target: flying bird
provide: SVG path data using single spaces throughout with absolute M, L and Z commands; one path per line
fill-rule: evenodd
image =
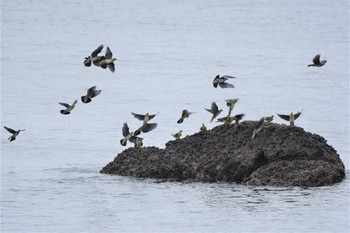
M 180 131 L 175 134 L 172 134 L 172 135 L 175 139 L 179 139 L 182 135 L 182 130 L 178 130 Z
M 64 115 L 66 115 L 70 114 L 70 112 L 74 109 L 77 102 L 77 100 L 75 100 L 72 105 L 70 105 L 66 103 L 58 103 L 61 105 L 67 108 L 63 110 L 60 110 L 60 113 Z
M 96 90 L 96 86 L 94 86 L 92 87 L 87 90 L 87 94 L 85 96 L 81 96 L 81 101 L 84 103 L 90 103 L 91 101 L 91 99 L 95 97 L 101 93 L 101 90 Z
M 206 109 L 207 111 L 213 114 L 213 115 L 210 121 L 211 123 L 222 111 L 222 109 L 219 110 L 218 107 L 215 102 L 212 102 L 211 107 L 211 109 Z
M 113 55 L 109 47 L 107 45 L 106 53 L 105 51 L 105 55 L 102 60 L 101 58 L 100 64 L 101 68 L 106 69 L 108 67 L 111 72 L 114 72 L 115 70 L 115 68 L 114 61 L 118 59 L 114 58 L 113 59 Z
M 14 130 L 5 126 L 4 127 L 8 132 L 12 134 L 8 139 L 10 142 L 16 140 L 16 138 L 19 134 L 21 131 L 25 131 L 25 129 Z
M 289 121 L 291 126 L 294 126 L 294 122 L 301 114 L 303 110 L 295 114 L 292 111 L 289 115 L 277 114 L 279 117 L 287 121 Z
M 226 82 L 228 79 L 232 79 L 236 77 L 226 75 L 222 76 L 218 75 L 214 78 L 213 83 L 213 85 L 216 89 L 218 85 L 222 88 L 234 88 L 234 85 L 230 84 Z
M 91 65 L 91 63 L 92 61 L 94 65 L 99 66 L 100 66 L 100 64 L 101 56 L 98 56 L 98 55 L 102 50 L 104 46 L 105 45 L 101 45 L 91 53 L 91 56 L 85 57 L 84 64 L 86 67 L 90 67 Z
M 185 118 L 187 118 L 192 114 L 195 112 L 190 112 L 186 109 L 185 108 L 182 112 L 181 118 L 176 122 L 179 124 L 183 122 Z
M 321 67 L 327 63 L 327 60 L 324 60 L 320 61 L 320 56 L 319 54 L 317 55 L 313 58 L 313 63 L 308 65 L 309 68 L 311 66 L 316 67 Z
M 146 115 L 141 114 L 137 114 L 132 112 L 132 114 L 135 118 L 144 122 L 145 123 L 146 123 L 150 120 L 154 118 L 157 114 L 150 115 L 149 113 L 144 114 Z
M 126 122 L 123 125 L 122 130 L 122 134 L 124 138 L 120 140 L 120 143 L 122 146 L 126 146 L 127 145 L 127 141 L 129 141 L 133 143 L 135 143 L 137 139 L 141 140 L 142 142 L 142 138 L 137 138 L 139 137 L 134 136 L 133 132 L 131 132 L 130 133 L 129 128 Z

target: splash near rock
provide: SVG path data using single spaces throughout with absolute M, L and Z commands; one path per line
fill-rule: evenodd
M 328 144 L 324 138 L 316 134 L 305 132 L 303 128 L 270 123 L 266 125 L 259 135 L 252 139 L 252 134 L 257 121 L 243 121 L 238 128 L 231 125 L 221 125 L 207 131 L 201 131 L 193 135 L 177 140 L 169 141 L 164 150 L 154 147 L 136 148 L 129 148 L 117 155 L 114 160 L 101 169 L 101 173 L 179 181 L 188 180 L 206 182 L 233 182 L 241 184 L 254 185 L 299 186 L 309 187 L 329 185 L 341 181 L 345 176 L 345 167 L 334 148 Z

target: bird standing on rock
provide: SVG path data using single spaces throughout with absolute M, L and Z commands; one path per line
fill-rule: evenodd
M 301 114 L 303 110 L 295 114 L 292 111 L 289 115 L 277 114 L 279 117 L 287 121 L 289 121 L 291 126 L 294 126 L 294 122 Z
M 200 126 L 200 131 L 206 131 L 207 130 L 206 126 L 202 123 L 201 128 Z
M 227 83 L 225 82 L 229 79 L 234 79 L 235 77 L 227 75 L 222 76 L 218 75 L 214 78 L 213 83 L 213 85 L 216 89 L 218 85 L 222 88 L 234 88 L 234 85 Z
M 92 86 L 94 87 L 89 88 L 86 95 L 85 96 L 81 96 L 81 101 L 84 103 L 90 103 L 92 98 L 93 98 L 100 94 L 101 92 L 101 90 L 96 90 L 96 86 Z
M 118 59 L 114 58 L 113 59 L 113 55 L 109 47 L 107 45 L 106 53 L 105 51 L 105 55 L 102 60 L 101 58 L 100 65 L 100 67 L 104 69 L 106 69 L 108 67 L 111 72 L 114 72 L 115 70 L 115 68 L 114 61 Z
M 321 67 L 327 63 L 327 60 L 324 60 L 320 61 L 320 56 L 319 54 L 317 55 L 313 58 L 313 63 L 308 65 L 309 68 L 311 66 L 316 67 Z
M 207 111 L 213 114 L 213 115 L 210 121 L 211 123 L 222 111 L 222 109 L 219 110 L 218 107 L 215 102 L 212 102 L 211 107 L 211 109 L 206 109 Z
M 93 62 L 94 65 L 99 66 L 100 66 L 100 62 L 101 56 L 98 56 L 98 55 L 102 50 L 104 46 L 105 45 L 101 45 L 91 53 L 91 56 L 85 57 L 84 64 L 86 67 L 90 67 L 91 66 L 91 62 Z
M 253 129 L 252 139 L 254 139 L 263 128 L 264 126 L 263 124 L 265 119 L 263 118 L 265 117 L 261 118 L 255 126 L 254 131 Z
M 182 112 L 181 118 L 176 122 L 179 124 L 183 122 L 185 118 L 187 118 L 192 114 L 195 112 L 190 112 L 186 109 L 185 108 Z
M 16 140 L 16 138 L 19 134 L 21 131 L 25 131 L 25 129 L 14 130 L 5 126 L 4 127 L 8 132 L 12 134 L 8 139 L 10 142 Z
M 77 102 L 77 100 L 75 100 L 72 105 L 70 105 L 66 103 L 58 103 L 61 105 L 67 108 L 64 110 L 60 110 L 60 113 L 64 115 L 69 115 L 72 110 L 74 109 Z
M 172 134 L 172 135 L 175 139 L 179 139 L 182 135 L 182 130 L 179 130 L 179 132 L 175 134 Z

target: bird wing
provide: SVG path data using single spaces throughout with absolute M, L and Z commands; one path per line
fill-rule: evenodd
M 94 86 L 90 88 L 87 90 L 87 96 L 90 97 L 92 96 L 96 88 L 96 86 Z
M 69 104 L 65 103 L 58 103 L 61 105 L 67 108 L 71 107 L 70 106 Z
M 17 132 L 16 131 L 12 129 L 5 126 L 3 127 L 9 132 L 13 134 Z
M 100 45 L 98 48 L 93 51 L 91 55 L 92 57 L 96 57 L 102 50 L 104 46 L 105 45 Z
M 241 120 L 245 115 L 246 114 L 238 114 L 234 116 L 236 119 L 237 120 Z
M 130 142 L 135 143 L 136 139 L 139 139 L 141 141 L 144 139 L 136 136 L 132 136 L 129 140 Z
M 129 128 L 126 122 L 123 124 L 122 130 L 122 134 L 125 138 L 129 133 Z
M 143 125 L 140 129 L 143 133 L 147 133 L 147 132 L 151 131 L 157 127 L 157 123 L 147 123 Z
M 313 63 L 316 64 L 320 64 L 320 55 L 319 54 L 315 56 L 313 60 Z
M 294 120 L 296 120 L 301 114 L 303 110 L 299 112 L 294 115 Z
M 222 83 L 219 83 L 219 86 L 222 88 L 234 88 L 234 85 L 224 82 L 220 82 Z
M 235 78 L 237 77 L 227 75 L 223 75 L 222 78 Z
M 261 118 L 256 125 L 255 128 L 256 129 L 260 128 L 260 127 L 264 122 L 264 118 Z
M 100 94 L 101 92 L 101 90 L 94 90 L 91 96 L 91 98 L 93 98 Z
M 218 112 L 218 107 L 216 103 L 214 102 L 212 102 L 211 107 L 211 112 L 214 113 Z
M 113 56 L 111 51 L 107 45 L 107 48 L 105 54 L 105 58 L 108 59 L 112 58 L 112 56 Z
M 289 115 L 277 114 L 279 117 L 287 121 L 291 120 L 290 119 Z
M 115 67 L 114 63 L 111 63 L 107 65 L 107 66 L 111 72 L 114 72 L 115 71 Z
M 77 100 L 75 100 L 72 105 L 73 106 L 75 106 L 77 104 Z
M 154 115 L 149 115 L 149 120 L 153 119 L 157 114 L 152 114 Z
M 133 113 L 132 111 L 132 114 L 136 119 L 141 120 L 143 121 L 145 117 L 145 115 Z M 150 118 L 148 119 L 151 119 L 151 115 Z

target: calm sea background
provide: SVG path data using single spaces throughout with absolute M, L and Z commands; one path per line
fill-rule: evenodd
M 71 0 L 2 0 L 1 5 L 1 232 L 233 232 L 349 232 L 349 14 L 348 0 L 331 1 L 325 0 L 296 1 L 194 0 L 113 1 Z M 337 150 L 346 167 L 348 177 L 342 182 L 329 187 L 307 188 L 250 187 L 232 184 L 184 183 L 163 182 L 99 174 L 100 169 L 124 149 L 119 143 L 123 123 L 127 121 L 132 131 L 141 124 L 130 113 L 160 113 L 151 121 L 159 123 L 157 129 L 144 135 L 144 145 L 164 148 L 166 142 L 173 139 L 171 135 L 182 128 L 184 135 L 196 133 L 203 122 L 210 129 L 218 124 L 209 122 L 211 115 L 205 111 L 214 100 L 226 112 L 226 98 L 240 98 L 233 113 L 246 113 L 245 120 L 257 120 L 261 117 L 277 113 L 303 112 L 296 124 L 307 131 L 321 135 Z M 117 60 L 115 73 L 94 66 L 85 67 L 82 60 L 101 44 L 110 47 Z M 235 85 L 234 89 L 214 89 L 211 83 L 216 74 L 237 76 L 229 82 Z M 82 104 L 80 98 L 88 88 L 95 85 L 103 92 L 89 104 Z M 76 98 L 79 103 L 69 116 L 61 116 L 59 102 L 72 103 Z M 329 62 L 322 68 L 306 67 L 317 53 Z M 3 126 L 24 130 L 13 143 L 7 141 L 9 135 Z M 196 113 L 179 126 L 176 122 L 184 108 Z M 287 124 L 275 116 L 274 122 Z

